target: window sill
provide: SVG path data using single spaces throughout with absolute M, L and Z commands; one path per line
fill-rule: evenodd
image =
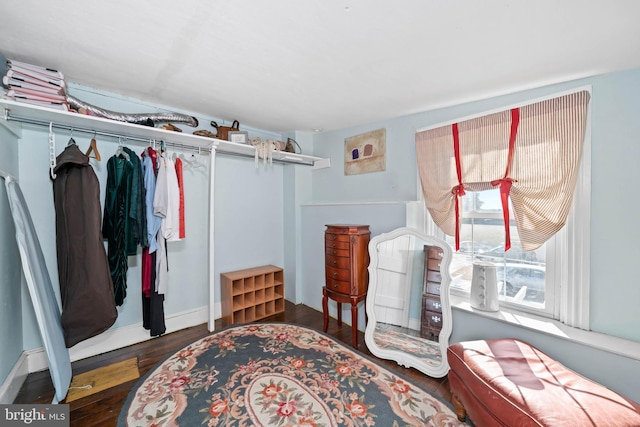
M 588 346 L 637 360 L 640 360 L 640 343 L 601 333 L 574 328 L 563 324 L 555 320 L 528 313 L 520 312 L 501 307 L 498 312 L 488 312 L 472 308 L 468 300 L 468 296 L 458 295 L 451 292 L 450 299 L 452 308 L 509 324 L 515 327 L 524 328 Z

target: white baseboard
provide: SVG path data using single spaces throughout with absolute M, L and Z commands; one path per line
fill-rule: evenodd
M 20 389 L 28 374 L 28 356 L 26 352 L 22 352 L 16 363 L 1 386 L 0 387 L 0 404 L 11 404 L 15 399 Z
M 141 322 L 135 324 L 115 329 L 111 329 L 99 335 L 81 342 L 69 349 L 70 358 L 72 362 L 152 339 L 148 330 L 144 329 Z M 169 333 L 208 322 L 209 308 L 205 306 L 200 308 L 165 317 L 166 333 Z M 26 351 L 28 358 L 28 372 L 30 373 L 48 369 L 48 362 L 44 347 Z

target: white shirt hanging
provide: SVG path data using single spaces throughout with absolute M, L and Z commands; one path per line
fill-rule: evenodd
M 175 241 L 180 240 L 179 235 L 179 189 L 177 176 L 174 163 L 169 156 L 164 153 L 158 159 L 159 163 L 156 187 L 156 191 L 154 197 L 154 214 L 162 218 L 160 232 L 167 241 Z

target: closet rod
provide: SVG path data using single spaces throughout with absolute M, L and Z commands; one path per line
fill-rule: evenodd
M 313 166 L 313 162 L 302 160 L 281 158 L 272 157 L 272 163 L 295 164 L 310 166 Z M 254 154 L 239 153 L 228 151 L 215 150 L 217 154 L 228 156 L 231 156 L 249 158 L 255 158 Z M 259 160 L 260 164 L 264 163 L 261 157 Z
M 51 123 L 53 128 L 61 129 L 76 132 L 84 133 L 117 139 L 123 139 L 123 142 L 128 141 L 135 141 L 150 144 L 154 141 L 160 142 L 160 139 L 148 138 L 144 138 L 96 130 L 80 127 L 59 124 L 52 122 L 24 117 L 12 115 L 5 111 L 5 120 L 10 121 L 16 121 L 22 123 L 48 127 L 49 127 Z M 208 147 L 202 147 L 173 142 L 165 140 L 165 145 L 170 147 L 183 149 L 193 151 L 193 150 L 206 152 L 208 153 L 212 150 Z

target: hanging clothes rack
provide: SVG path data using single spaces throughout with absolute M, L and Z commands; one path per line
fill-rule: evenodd
M 39 107 L 0 98 L 0 108 L 4 108 L 4 113 L 0 118 L 7 123 L 11 121 L 50 128 L 52 156 L 55 162 L 55 138 L 54 129 L 61 129 L 70 131 L 72 127 L 75 132 L 88 133 L 92 135 L 116 139 L 119 137 L 131 142 L 136 142 L 155 146 L 157 141 L 164 139 L 167 146 L 188 151 L 197 149 L 199 154 L 203 152 L 208 154 L 210 161 L 202 166 L 208 166 L 209 177 L 208 218 L 208 249 L 209 255 L 208 266 L 209 302 L 208 330 L 215 330 L 215 314 L 216 298 L 215 286 L 214 225 L 215 199 L 214 195 L 215 181 L 215 162 L 217 154 L 254 158 L 255 148 L 247 144 L 239 144 L 198 136 L 179 133 L 122 122 L 116 122 L 100 118 Z M 330 167 L 330 160 L 308 155 L 279 152 L 274 157 L 274 161 L 312 166 L 319 168 Z M 17 129 L 13 133 L 20 137 Z
M 5 120 L 10 121 L 14 121 L 27 124 L 49 127 L 50 139 L 54 129 L 58 129 L 76 133 L 85 133 L 94 136 L 99 136 L 129 141 L 146 144 L 152 144 L 155 138 L 146 138 L 130 135 L 93 129 L 45 121 L 31 118 L 12 115 L 7 108 L 5 111 Z M 166 139 L 165 143 L 167 147 L 189 150 L 193 150 L 195 146 L 184 143 L 174 142 Z M 211 147 L 204 147 L 196 146 L 196 148 L 203 150 L 207 153 L 211 151 Z
M 0 108 L 4 109 L 2 118 L 7 122 L 15 122 L 43 126 L 48 126 L 51 122 L 53 128 L 69 130 L 73 128 L 75 132 L 89 133 L 93 136 L 97 135 L 109 138 L 125 137 L 130 143 L 138 143 L 149 144 L 152 139 L 160 140 L 164 139 L 168 148 L 191 150 L 197 148 L 208 153 L 215 151 L 219 154 L 251 158 L 255 158 L 255 148 L 249 144 L 242 144 L 185 133 L 173 132 L 153 127 L 147 127 L 135 124 L 110 120 L 98 117 L 45 108 L 8 100 L 0 99 Z M 330 167 L 330 159 L 324 159 L 310 155 L 284 152 L 273 152 L 273 161 L 277 162 L 311 166 L 315 169 Z

